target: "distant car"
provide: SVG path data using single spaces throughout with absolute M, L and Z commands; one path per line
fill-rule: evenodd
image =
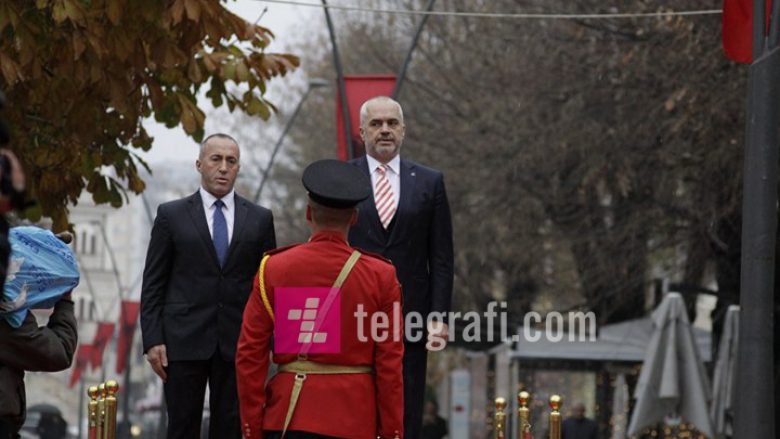
M 67 431 L 68 427 L 67 423 L 62 416 L 61 412 L 57 407 L 50 404 L 37 404 L 27 408 L 27 416 L 24 424 L 20 432 L 21 439 L 68 439 Z

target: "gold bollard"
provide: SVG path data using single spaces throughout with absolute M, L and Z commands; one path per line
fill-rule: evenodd
M 105 417 L 103 423 L 103 439 L 116 439 L 116 433 L 117 403 L 116 394 L 119 389 L 118 383 L 114 380 L 110 380 L 105 383 L 106 396 L 104 397 Z
M 494 418 L 494 439 L 506 439 L 506 416 L 505 411 L 506 405 L 506 401 L 503 397 L 499 397 L 495 399 L 495 406 L 496 410 Z
M 98 385 L 97 413 L 96 426 L 96 439 L 104 439 L 105 404 L 106 391 L 105 388 L 105 382 Z
M 549 431 L 550 429 L 549 439 L 561 439 L 561 416 L 560 409 L 562 406 L 562 398 L 558 395 L 552 395 L 549 400 L 549 405 L 552 410 L 549 417 Z
M 529 392 L 525 391 L 519 392 L 517 397 L 518 405 L 518 439 L 525 439 L 530 432 L 531 425 L 530 424 L 530 410 L 528 406 L 531 396 Z
M 87 393 L 90 399 L 88 403 L 88 439 L 98 439 L 97 434 L 97 430 L 98 402 L 97 402 L 99 395 L 97 386 L 89 386 Z

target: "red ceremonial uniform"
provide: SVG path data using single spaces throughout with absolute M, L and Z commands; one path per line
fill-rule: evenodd
M 344 366 L 368 366 L 373 368 L 373 374 L 307 375 L 288 431 L 302 431 L 343 438 L 365 439 L 403 437 L 403 390 L 402 367 L 403 347 L 400 308 L 401 294 L 394 267 L 381 257 L 363 253 L 340 289 L 340 304 L 341 352 L 332 354 L 308 354 L 308 361 Z M 263 302 L 256 275 L 253 290 L 246 307 L 236 357 L 236 367 L 242 429 L 246 438 L 263 438 L 263 431 L 282 431 L 295 375 L 291 373 L 278 373 L 264 386 L 269 366 L 269 345 L 273 336 L 274 324 Z M 312 236 L 309 242 L 271 252 L 264 271 L 265 292 L 273 308 L 275 287 L 330 287 L 354 249 L 348 245 L 343 234 L 335 231 L 320 231 Z M 389 327 L 384 341 L 373 340 L 370 324 L 372 314 L 379 311 L 388 315 Z M 298 359 L 296 354 L 275 354 L 274 362 L 278 364 L 290 363 Z M 360 303 L 367 314 L 361 322 L 355 314 Z M 359 321 L 362 328 L 363 342 L 358 337 Z M 399 336 L 393 337 L 393 331 L 398 331 Z

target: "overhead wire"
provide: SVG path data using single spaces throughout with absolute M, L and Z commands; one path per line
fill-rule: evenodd
M 649 12 L 581 13 L 566 14 L 562 13 L 498 13 L 451 11 L 435 11 L 400 9 L 384 9 L 367 7 L 312 3 L 295 0 L 254 0 L 261 2 L 305 7 L 324 8 L 335 10 L 402 15 L 420 15 L 483 18 L 510 19 L 606 19 L 629 18 L 656 18 L 678 16 L 689 16 L 718 15 L 722 13 L 722 9 L 711 9 L 676 11 L 672 10 L 666 11 Z

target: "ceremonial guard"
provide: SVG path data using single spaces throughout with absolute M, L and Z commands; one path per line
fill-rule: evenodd
M 272 251 L 263 258 L 246 308 L 236 357 L 237 381 L 244 438 L 359 438 L 403 438 L 403 386 L 402 369 L 403 347 L 400 286 L 393 266 L 382 257 L 356 250 L 347 244 L 348 229 L 357 219 L 356 204 L 372 195 L 370 181 L 358 168 L 336 160 L 322 160 L 312 164 L 304 170 L 303 183 L 309 194 L 307 217 L 312 233 L 309 242 Z M 279 372 L 266 383 L 273 339 L 273 361 L 279 365 Z

